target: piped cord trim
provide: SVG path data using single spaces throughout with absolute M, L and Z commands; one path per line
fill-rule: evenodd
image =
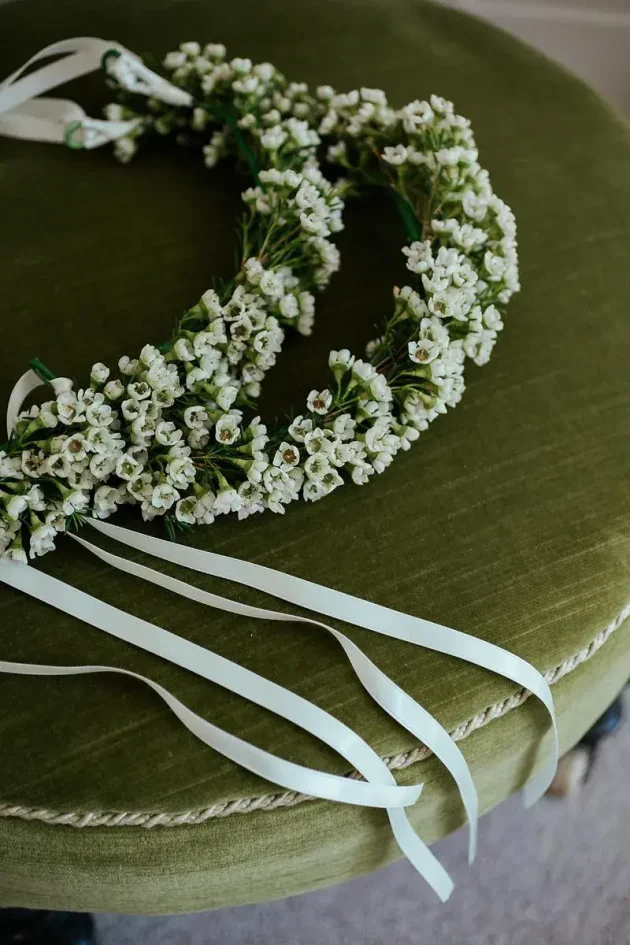
M 218 803 L 209 807 L 180 813 L 132 812 L 60 812 L 38 807 L 26 807 L 9 803 L 0 803 L 0 817 L 42 822 L 51 825 L 63 825 L 77 828 L 90 827 L 142 827 L 147 828 L 189 826 L 202 824 L 212 819 L 260 811 L 269 811 L 298 805 L 317 798 L 295 792 L 284 792 L 248 797 Z M 592 641 L 575 654 L 556 667 L 545 672 L 542 677 L 552 686 L 596 654 L 630 615 L 629 602 L 608 626 L 599 632 Z M 522 705 L 532 695 L 528 690 L 520 689 L 506 699 L 494 704 L 463 723 L 450 733 L 454 741 L 462 741 L 474 732 Z M 424 746 L 418 746 L 407 751 L 381 759 L 390 770 L 404 769 L 431 756 L 432 752 Z M 360 777 L 356 771 L 350 777 Z

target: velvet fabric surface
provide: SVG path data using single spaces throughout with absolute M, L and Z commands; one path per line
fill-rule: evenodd
M 231 54 L 272 61 L 291 78 L 343 88 L 382 86 L 395 104 L 440 93 L 472 120 L 483 164 L 518 220 L 523 290 L 510 305 L 505 329 L 489 366 L 469 371 L 465 400 L 366 488 L 347 486 L 319 503 L 197 530 L 194 545 L 274 567 L 495 641 L 547 671 L 575 655 L 615 618 L 630 596 L 630 521 L 628 427 L 630 133 L 610 107 L 580 81 L 506 35 L 466 15 L 412 0 L 262 2 L 23 0 L 0 7 L 0 74 L 7 74 L 43 45 L 71 35 L 107 36 L 157 58 L 184 39 L 225 42 Z M 0 139 L 1 289 L 0 404 L 31 357 L 38 356 L 57 373 L 84 379 L 93 360 L 111 361 L 167 336 L 176 314 L 234 266 L 239 193 L 248 183 L 229 166 L 206 172 L 199 155 L 162 145 L 122 168 L 107 150 L 72 153 L 61 147 Z M 294 807 L 231 816 L 190 827 L 76 827 L 0 817 L 0 905 L 149 912 L 186 911 L 280 896 L 347 879 L 398 855 L 383 813 L 309 801 Z M 27 679 L 0 676 L 0 803 L 59 812 L 117 811 L 186 812 L 278 790 L 217 755 L 188 734 L 149 691 L 123 678 Z M 36 566 L 118 606 L 198 642 L 302 694 L 357 729 L 382 756 L 414 748 L 413 739 L 369 701 L 333 640 L 312 628 L 256 622 L 201 608 L 107 568 L 67 540 Z M 291 760 L 343 772 L 343 761 L 299 729 L 187 673 L 0 586 L 0 632 L 4 659 L 48 663 L 104 663 L 147 674 L 213 722 Z M 360 350 L 391 303 L 391 287 L 404 278 L 404 231 L 389 201 L 373 198 L 349 207 L 341 240 L 342 270 L 320 300 L 314 337 L 289 341 L 261 399 L 263 417 L 301 405 L 309 389 L 321 385 L 330 347 Z M 343 630 L 450 730 L 515 692 L 515 685 L 462 662 L 344 625 Z M 546 718 L 531 700 L 462 742 L 486 810 L 521 785 Z M 563 745 L 573 744 L 612 699 L 630 673 L 629 628 L 624 624 L 594 657 L 555 686 Z M 413 817 L 429 842 L 460 825 L 462 813 L 449 778 L 433 758 L 401 771 L 401 780 L 428 782 Z M 108 97 L 98 74 L 68 86 L 68 96 L 95 110 Z M 265 607 L 265 596 L 187 573 L 190 582 Z

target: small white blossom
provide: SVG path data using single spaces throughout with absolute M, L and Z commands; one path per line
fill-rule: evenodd
M 297 442 L 304 442 L 304 438 L 306 434 L 312 431 L 313 427 L 313 420 L 310 418 L 304 418 L 301 414 L 293 420 L 288 429 L 290 436 Z
M 297 466 L 300 461 L 300 454 L 298 448 L 284 440 L 278 448 L 273 460 L 273 464 L 284 470 Z
M 195 519 L 202 524 L 211 524 L 214 520 L 213 510 L 216 499 L 215 494 L 209 491 L 201 496 L 196 502 L 194 509 Z
M 434 113 L 428 102 L 424 101 L 414 101 L 405 106 L 400 110 L 400 114 L 403 124 L 404 130 L 409 134 L 413 134 L 426 125 L 430 124 L 434 119 Z
M 4 508 L 7 515 L 11 520 L 18 520 L 24 511 L 30 506 L 25 495 L 13 495 L 11 496 L 2 496 L 1 500 L 4 505 Z
M 110 486 L 105 485 L 98 488 L 94 493 L 93 506 L 93 513 L 96 518 L 101 519 L 107 518 L 116 511 L 119 501 L 119 495 L 118 490 Z
M 23 479 L 23 473 L 21 469 L 21 463 L 19 457 L 11 457 L 4 451 L 0 451 L 0 478 L 14 479 L 19 480 Z
M 329 365 L 337 382 L 353 366 L 355 359 L 348 349 L 342 349 L 338 351 L 332 350 L 329 355 Z
M 193 390 L 198 386 L 208 381 L 210 374 L 199 366 L 198 368 L 194 368 L 187 374 L 186 383 L 188 390 Z
M 39 485 L 33 485 L 25 496 L 30 510 L 37 511 L 45 511 L 47 507 L 47 503 L 43 491 Z
M 298 299 L 294 294 L 287 294 L 280 300 L 279 309 L 282 316 L 288 319 L 294 319 L 298 317 L 300 313 L 300 307 Z
M 260 142 L 263 148 L 270 151 L 276 151 L 288 140 L 288 134 L 280 125 L 276 125 L 264 132 L 260 138 Z
M 142 472 L 143 466 L 129 453 L 125 453 L 117 459 L 116 469 L 116 473 L 119 478 L 130 481 L 135 478 Z
M 194 361 L 196 356 L 195 350 L 190 340 L 186 338 L 179 338 L 175 344 L 173 350 L 178 359 L 182 361 Z
M 63 512 L 68 516 L 72 515 L 77 512 L 82 512 L 86 510 L 89 505 L 89 495 L 78 489 L 66 492 L 63 496 L 62 501 Z
M 230 512 L 239 511 L 242 505 L 242 501 L 241 497 L 235 489 L 230 487 L 222 489 L 217 493 L 213 507 L 213 513 L 218 514 L 226 514 Z
M 137 373 L 139 366 L 138 360 L 132 360 L 127 356 L 123 356 L 119 361 L 119 369 L 124 375 L 132 376 Z
M 353 383 L 361 383 L 367 387 L 377 376 L 377 372 L 373 365 L 357 358 L 352 366 Z
M 329 410 L 333 400 L 333 394 L 327 389 L 322 391 L 312 390 L 309 394 L 307 400 L 307 409 L 311 412 L 316 413 L 324 416 Z
M 159 421 L 155 430 L 155 440 L 160 444 L 166 446 L 172 446 L 179 442 L 183 436 L 183 431 L 177 428 L 173 422 L 169 421 Z
M 116 469 L 117 461 L 116 456 L 97 454 L 91 458 L 89 467 L 90 471 L 95 478 L 100 480 L 105 479 Z
M 308 457 L 304 464 L 304 469 L 306 474 L 309 479 L 322 480 L 326 474 L 330 472 L 332 468 L 329 460 L 325 453 L 320 451 Z
M 239 438 L 241 433 L 238 416 L 230 414 L 226 414 L 217 421 L 215 428 L 215 437 L 218 442 L 224 445 L 230 445 L 236 442 Z
M 87 455 L 88 444 L 83 433 L 79 432 L 67 438 L 63 443 L 62 451 L 71 463 L 78 463 L 85 459 Z
M 482 316 L 484 325 L 489 329 L 496 331 L 500 331 L 503 327 L 503 324 L 500 312 L 494 305 L 489 305 L 484 311 Z
M 197 502 L 196 496 L 188 496 L 178 500 L 175 513 L 177 520 L 183 523 L 192 525 L 196 523 L 195 509 Z
M 238 396 L 238 388 L 233 385 L 227 384 L 219 390 L 216 396 L 216 400 L 218 405 L 222 410 L 229 411 Z
M 38 478 L 45 468 L 46 458 L 42 452 L 34 452 L 27 450 L 23 450 L 21 456 L 21 470 L 24 475 L 33 478 Z
M 201 296 L 201 302 L 205 308 L 211 321 L 221 316 L 222 309 L 219 297 L 215 290 L 209 289 Z
M 122 397 L 125 391 L 125 388 L 121 380 L 117 379 L 108 382 L 105 386 L 103 392 L 106 398 L 111 401 L 117 401 Z
M 111 406 L 104 402 L 104 394 L 97 395 L 102 399 L 96 400 L 87 407 L 86 414 L 86 420 L 91 426 L 100 427 L 106 427 L 112 424 L 114 417 Z
M 191 429 L 195 429 L 199 430 L 205 428 L 208 422 L 208 416 L 204 408 L 197 405 L 186 408 L 184 415 L 184 421 L 187 427 Z
M 130 383 L 127 388 L 127 392 L 132 400 L 139 402 L 151 397 L 151 386 L 145 381 L 136 381 Z
M 180 496 L 176 489 L 169 483 L 162 483 L 154 487 L 151 498 L 151 504 L 155 509 L 168 510 L 176 503 Z
M 11 560 L 24 564 L 28 564 L 28 559 L 18 535 L 16 537 L 6 549 L 4 552 L 0 552 L 0 559 Z M 2 546 L 0 545 L 0 550 Z
M 190 484 L 195 481 L 196 475 L 196 470 L 191 460 L 185 457 L 177 457 L 169 462 L 166 469 L 166 473 L 170 483 L 179 489 L 184 489 Z
M 383 160 L 392 165 L 397 166 L 404 164 L 407 160 L 408 154 L 407 149 L 403 144 L 399 144 L 394 147 L 388 146 L 384 148 L 381 156 Z
M 407 268 L 418 275 L 427 272 L 434 264 L 431 244 L 428 240 L 422 242 L 418 241 L 414 242 L 408 247 L 403 247 L 402 252 L 408 257 L 407 262 Z
M 487 278 L 491 281 L 499 281 L 505 276 L 506 270 L 506 263 L 505 258 L 489 251 L 487 251 L 484 256 L 484 266 L 488 275 Z
M 355 431 L 355 422 L 351 415 L 347 413 L 345 413 L 336 417 L 333 423 L 333 431 L 341 440 L 345 441 L 353 439 Z
M 103 385 L 108 379 L 110 372 L 109 368 L 105 364 L 98 362 L 93 365 L 90 375 L 90 380 L 97 386 Z
M 304 445 L 308 454 L 311 455 L 321 452 L 329 454 L 332 448 L 331 442 L 334 437 L 334 433 L 328 429 L 316 428 L 304 435 Z
M 378 402 L 387 403 L 392 400 L 392 393 L 383 374 L 378 374 L 370 383 L 369 390 L 372 397 Z
M 31 531 L 30 536 L 30 557 L 33 558 L 41 556 L 55 549 L 54 540 L 56 532 L 52 526 L 45 524 L 40 524 Z
M 72 391 L 68 391 L 57 395 L 58 418 L 63 424 L 70 425 L 79 422 L 83 418 L 85 411 L 85 404 L 79 402 L 76 394 Z

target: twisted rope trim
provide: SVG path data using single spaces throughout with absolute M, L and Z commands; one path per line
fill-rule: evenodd
M 77 828 L 92 827 L 141 827 L 145 828 L 186 826 L 202 824 L 211 819 L 263 810 L 267 811 L 296 806 L 304 802 L 317 800 L 311 796 L 295 792 L 283 792 L 222 802 L 207 808 L 177 814 L 146 812 L 57 812 L 45 808 L 25 807 L 8 803 L 0 803 L 0 817 L 42 822 L 52 825 L 64 825 Z M 608 626 L 598 633 L 592 641 L 577 653 L 558 666 L 545 672 L 543 676 L 551 686 L 594 656 L 630 614 L 629 602 Z M 532 695 L 528 690 L 520 689 L 508 698 L 487 708 L 449 733 L 455 741 L 462 741 L 475 731 L 522 705 Z M 433 753 L 423 745 L 392 756 L 384 756 L 382 759 L 390 770 L 403 769 L 427 758 Z M 355 770 L 349 776 L 353 778 L 361 778 Z

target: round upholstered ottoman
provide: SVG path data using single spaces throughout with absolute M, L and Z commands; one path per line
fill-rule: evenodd
M 232 54 L 272 61 L 292 78 L 348 89 L 361 85 L 383 87 L 396 105 L 437 92 L 472 119 L 485 167 L 518 219 L 523 283 L 490 366 L 470 372 L 464 403 L 365 489 L 341 489 L 323 503 L 291 506 L 286 515 L 222 521 L 193 537 L 195 546 L 268 566 L 471 633 L 515 652 L 544 672 L 555 697 L 562 749 L 572 746 L 613 699 L 630 674 L 630 637 L 625 610 L 630 593 L 630 509 L 628 432 L 628 247 L 630 134 L 611 108 L 575 78 L 485 23 L 417 0 L 268 3 L 143 0 L 120 2 L 22 0 L 0 7 L 0 72 L 7 74 L 43 45 L 68 36 L 93 35 L 116 39 L 137 52 L 161 55 L 182 40 L 224 41 Z M 337 883 L 385 864 L 399 855 L 383 812 L 311 799 L 283 791 L 217 755 L 188 733 L 149 690 L 124 677 L 39 678 L 0 676 L 0 906 L 164 913 L 259 901 Z M 30 358 L 38 354 L 60 374 L 80 377 L 95 359 L 110 362 L 169 332 L 174 315 L 207 289 L 210 275 L 230 276 L 241 183 L 229 167 L 207 174 L 197 156 L 165 145 L 121 168 L 106 149 L 80 155 L 59 147 L 0 141 L 2 344 L 0 348 L 0 403 Z M 409 817 L 428 843 L 461 826 L 463 813 L 455 785 L 436 759 L 371 702 L 331 638 L 311 627 L 267 623 L 205 609 L 110 569 L 69 541 L 36 566 L 105 601 L 199 643 L 291 689 L 342 719 L 373 745 L 402 783 L 425 782 L 424 793 Z M 343 625 L 365 652 L 455 734 L 472 772 L 485 811 L 522 786 L 547 722 L 543 708 L 512 683 L 458 660 Z M 160 682 L 202 716 L 261 747 L 299 763 L 346 774 L 339 757 L 296 727 L 185 671 L 1 586 L 1 658 L 13 661 L 121 666 Z M 266 414 L 299 404 L 304 389 L 317 386 L 330 347 L 358 349 L 370 338 L 401 269 L 401 224 L 389 200 L 375 197 L 349 206 L 341 244 L 343 268 L 319 303 L 317 330 L 308 343 L 294 339 L 263 394 Z M 100 76 L 76 82 L 69 94 L 94 108 L 105 101 Z M 232 597 L 265 607 L 264 595 L 232 586 Z M 189 574 L 189 581 L 224 594 L 224 583 Z

